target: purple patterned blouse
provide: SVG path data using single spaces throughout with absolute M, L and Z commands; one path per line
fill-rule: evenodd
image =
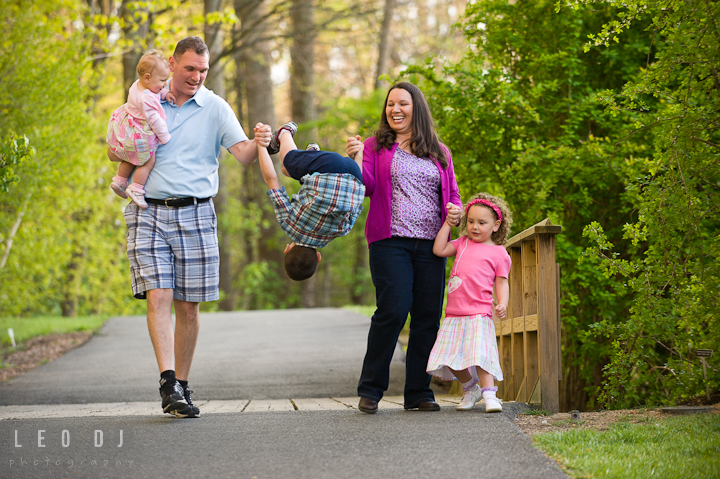
M 434 240 L 442 225 L 440 205 L 440 192 L 441 178 L 437 166 L 430 160 L 419 158 L 397 147 L 392 160 L 391 169 L 392 201 L 391 206 L 391 236 L 421 239 Z

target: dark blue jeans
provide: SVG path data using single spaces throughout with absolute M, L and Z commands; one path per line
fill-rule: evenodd
M 429 356 L 437 335 L 441 315 L 445 284 L 445 269 L 446 259 L 435 256 L 432 251 L 434 241 L 405 238 L 391 238 L 370 243 L 369 260 L 371 275 L 376 291 L 376 310 L 371 322 L 366 353 L 358 386 L 358 396 L 380 401 L 389 384 L 389 371 L 391 359 L 400 333 L 410 312 L 411 317 L 409 340 L 406 358 L 406 375 L 404 393 L 404 404 L 407 409 L 415 407 L 421 402 L 435 399 L 429 384 L 431 377 L 426 371 Z

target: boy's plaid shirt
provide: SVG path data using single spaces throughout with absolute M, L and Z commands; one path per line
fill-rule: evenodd
M 331 240 L 349 233 L 361 212 L 365 189 L 364 185 L 352 174 L 315 174 L 303 176 L 302 185 L 298 193 L 289 198 L 284 187 L 280 189 L 271 189 L 267 193 L 273 204 L 276 216 L 283 230 L 297 245 L 319 248 L 326 246 Z

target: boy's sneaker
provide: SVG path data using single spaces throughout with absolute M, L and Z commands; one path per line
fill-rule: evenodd
M 318 144 L 316 143 L 309 143 L 306 148 L 306 151 L 320 151 L 320 148 Z
M 200 411 L 198 407 L 194 405 L 193 400 L 192 402 L 191 394 L 194 392 L 187 387 L 185 386 L 180 385 L 183 389 L 184 393 L 184 397 L 188 405 L 192 408 L 193 412 L 194 415 L 189 417 L 200 417 Z
M 456 408 L 458 410 L 471 410 L 479 399 L 482 397 L 481 389 L 479 385 L 475 384 L 472 388 L 465 392 L 461 401 Z
M 149 206 L 145 200 L 144 192 L 139 192 L 134 190 L 131 186 L 126 187 L 125 192 L 129 198 L 141 208 L 146 210 Z
M 484 397 L 486 407 L 485 411 L 486 413 L 497 412 L 502 412 L 502 404 L 501 400 L 496 397 L 496 391 L 485 391 L 483 394 L 483 399 Z
M 187 402 L 183 388 L 177 380 L 162 378 L 160 381 L 160 393 L 162 400 L 162 404 L 163 412 L 173 415 L 180 418 L 197 417 L 195 410 Z
M 127 182 L 120 182 L 114 177 L 112 182 L 110 186 L 113 192 L 117 195 L 124 199 L 128 198 L 127 194 L 124 192 L 127 187 Z
M 290 121 L 278 129 L 273 135 L 270 143 L 267 148 L 268 154 L 277 154 L 280 148 L 279 133 L 284 130 L 288 131 L 293 137 L 296 133 L 298 129 L 297 123 Z

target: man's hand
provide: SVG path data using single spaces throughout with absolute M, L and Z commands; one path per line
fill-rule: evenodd
M 268 125 L 261 123 L 257 123 L 254 130 L 255 139 L 259 145 L 266 148 L 269 146 L 272 136 L 272 128 Z
M 447 210 L 447 214 L 446 221 L 449 226 L 455 226 L 459 225 L 462 214 L 462 210 L 453 203 L 448 203 L 446 206 Z
M 357 136 L 348 138 L 346 144 L 346 152 L 350 158 L 354 160 L 357 153 L 361 151 L 364 147 L 361 137 L 358 134 Z

